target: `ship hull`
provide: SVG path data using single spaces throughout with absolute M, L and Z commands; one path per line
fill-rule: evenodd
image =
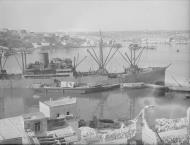
M 140 72 L 138 73 L 131 73 L 127 74 L 123 73 L 124 74 L 118 74 L 116 78 L 109 78 L 108 75 L 97 75 L 81 76 L 76 78 L 71 76 L 69 77 L 61 77 L 41 78 L 36 78 L 38 79 L 32 78 L 28 78 L 12 79 L 0 80 L 0 88 L 31 88 L 33 84 L 41 83 L 46 84 L 50 84 L 54 83 L 54 80 L 57 79 L 63 81 L 69 81 L 87 83 L 98 84 L 104 83 L 108 84 L 123 83 L 128 83 L 141 82 L 148 83 L 159 84 L 163 85 L 165 82 L 165 75 L 166 67 L 154 67 L 156 68 L 152 68 L 152 70 Z
M 145 71 L 134 73 L 126 74 L 122 74 L 121 77 L 122 82 L 132 83 L 136 82 L 140 82 L 149 83 L 163 85 L 165 84 L 165 75 L 166 67 L 153 67 L 155 68 L 151 68 L 151 70 Z
M 106 85 L 98 86 L 88 87 L 86 86 L 82 87 L 70 88 L 54 87 L 49 87 L 34 89 L 40 91 L 45 91 L 46 93 L 49 92 L 57 92 L 70 93 L 85 94 L 89 93 L 100 92 L 110 90 L 112 90 L 120 87 L 120 84 L 115 84 L 111 85 Z

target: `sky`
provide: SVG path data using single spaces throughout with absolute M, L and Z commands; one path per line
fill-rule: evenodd
M 100 30 L 107 31 L 115 31 L 156 30 L 190 30 L 190 0 L 0 0 L 0 28 L 17 29 L 26 29 L 30 31 L 39 32 L 46 32 L 69 31 L 96 31 Z

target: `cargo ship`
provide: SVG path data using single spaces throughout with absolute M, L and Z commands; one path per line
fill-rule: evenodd
M 130 44 L 129 48 L 131 52 L 131 57 L 125 52 L 125 56 L 118 50 L 122 47 L 113 43 L 110 49 L 106 57 L 107 58 L 103 58 L 103 51 L 104 43 L 100 32 L 99 49 L 99 56 L 93 48 L 88 49 L 87 51 L 93 59 L 98 65 L 98 70 L 91 72 L 77 72 L 76 69 L 78 65 L 84 61 L 86 57 L 84 57 L 81 61 L 77 62 L 75 56 L 73 61 L 70 59 L 65 59 L 55 58 L 49 61 L 49 56 L 47 52 L 40 53 L 40 60 L 35 62 L 36 63 L 27 64 L 26 59 L 26 53 L 24 52 L 21 53 L 22 63 L 22 74 L 7 74 L 5 69 L 1 66 L 4 65 L 1 60 L 0 88 L 30 88 L 33 84 L 40 83 L 44 83 L 49 84 L 53 83 L 55 79 L 62 81 L 69 81 L 83 83 L 101 84 L 106 84 L 127 83 L 140 82 L 158 84 L 164 84 L 165 80 L 165 72 L 168 66 L 164 67 L 159 67 L 139 68 L 138 63 L 142 54 L 144 47 L 140 47 L 136 44 Z M 106 67 L 107 65 L 117 52 L 119 52 L 129 65 L 129 67 L 125 68 L 124 72 L 118 73 L 109 73 Z M 2 59 L 3 54 L 1 54 Z
M 137 44 L 130 44 L 129 47 L 130 52 L 129 55 L 126 51 L 124 55 L 120 52 L 119 52 L 122 57 L 127 63 L 130 66 L 126 68 L 125 67 L 124 73 L 118 75 L 124 83 L 133 83 L 137 82 L 150 83 L 160 85 L 164 85 L 165 83 L 165 73 L 166 69 L 172 64 L 170 64 L 164 67 L 154 67 L 140 68 L 139 65 L 140 60 L 145 47 L 142 47 Z
M 93 50 L 87 50 L 90 55 L 95 62 L 96 62 L 98 66 L 98 70 L 97 70 L 93 72 L 89 72 L 77 73 L 78 77 L 79 76 L 85 76 L 85 79 L 82 77 L 83 81 L 88 78 L 88 81 L 92 80 L 92 82 L 96 81 L 104 83 L 106 82 L 111 83 L 132 83 L 141 82 L 155 84 L 160 85 L 164 85 L 165 83 L 165 73 L 166 69 L 172 64 L 170 64 L 164 67 L 156 67 L 140 68 L 139 65 L 140 60 L 143 52 L 146 47 L 142 47 L 137 44 L 130 44 L 129 47 L 130 53 L 128 54 L 129 53 L 122 54 L 119 50 L 121 46 L 117 47 L 111 47 L 106 57 L 104 59 L 103 48 L 104 44 L 101 33 L 100 32 L 99 51 L 99 55 L 91 48 Z M 114 56 L 114 55 L 119 52 L 122 57 L 127 63 L 128 64 L 122 73 L 109 73 L 107 69 L 106 68 L 107 65 Z M 117 44 L 113 44 L 112 46 L 118 46 Z
M 57 58 L 53 58 L 50 62 L 49 59 L 49 54 L 47 52 L 44 52 L 40 53 L 40 61 L 36 61 L 35 63 L 31 63 L 24 68 L 23 73 L 23 77 L 26 78 L 42 78 L 59 77 L 64 77 L 73 76 L 74 71 L 74 67 L 72 65 L 72 60 L 68 58 L 64 59 Z

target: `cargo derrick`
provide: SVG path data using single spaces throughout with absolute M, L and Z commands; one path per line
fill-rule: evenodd
M 109 74 L 106 68 L 106 67 L 110 61 L 115 55 L 119 49 L 120 48 L 116 48 L 115 52 L 113 49 L 114 48 L 115 45 L 113 43 L 112 45 L 108 53 L 108 54 L 104 60 L 103 51 L 104 43 L 103 41 L 101 31 L 100 33 L 99 48 L 99 57 L 96 53 L 94 49 L 95 48 L 91 48 L 92 50 L 91 52 L 88 48 L 87 51 L 93 59 L 98 65 L 98 71 L 97 69 L 95 73 L 99 75 L 107 75 Z M 113 54 L 112 51 L 112 49 L 113 50 Z

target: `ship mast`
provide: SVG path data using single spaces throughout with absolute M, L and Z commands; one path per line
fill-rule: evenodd
M 99 57 L 96 53 L 94 49 L 94 48 L 91 47 L 92 51 L 91 52 L 88 48 L 87 51 L 93 59 L 98 65 L 99 67 L 97 71 L 96 72 L 97 74 L 104 75 L 108 74 L 108 72 L 106 68 L 107 65 L 114 56 L 119 49 L 118 47 L 115 51 L 113 50 L 114 44 L 112 44 L 112 45 L 108 53 L 108 54 L 104 60 L 103 49 L 104 43 L 103 41 L 101 31 L 100 33 L 99 48 Z
M 80 61 L 79 58 L 79 52 L 77 55 L 77 59 L 74 55 L 73 64 L 73 68 L 74 76 L 78 77 L 77 76 L 77 71 L 76 70 L 79 65 L 88 57 L 86 56 L 84 56 Z
M 103 57 L 103 49 L 102 51 L 103 45 L 103 41 L 101 31 L 100 32 L 100 37 L 99 48 L 100 62 L 100 69 L 103 69 L 104 68 Z
M 129 55 L 126 51 L 125 53 L 125 57 L 121 52 L 119 52 L 122 57 L 129 65 L 130 66 L 129 69 L 134 69 L 132 70 L 137 71 L 138 69 L 138 64 L 142 55 L 142 53 L 145 47 L 141 47 L 137 44 L 131 44 L 129 45 L 130 53 L 130 57 Z
M 1 49 L 0 56 L 0 72 L 1 74 L 4 69 L 5 64 L 7 60 L 8 56 L 7 54 L 8 48 L 0 46 L 0 51 Z
M 2 54 L 0 54 L 0 71 L 2 71 Z

